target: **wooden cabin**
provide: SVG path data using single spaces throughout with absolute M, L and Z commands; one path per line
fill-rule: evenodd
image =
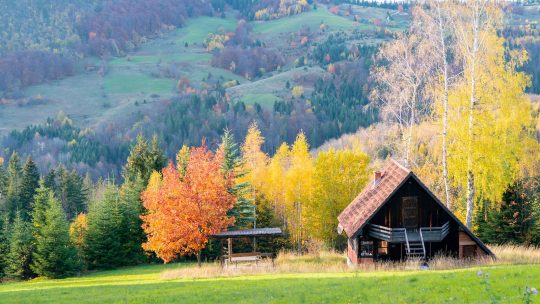
M 444 206 L 441 202 L 420 180 L 413 172 L 391 159 L 383 170 L 374 172 L 374 178 L 358 196 L 348 205 L 338 217 L 338 233 L 345 232 L 348 238 L 348 263 L 352 265 L 370 263 L 377 261 L 400 261 L 411 257 L 428 259 L 438 254 L 442 254 L 462 258 L 471 258 L 493 254 L 455 215 Z

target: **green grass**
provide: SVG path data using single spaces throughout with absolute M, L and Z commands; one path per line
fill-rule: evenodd
M 160 272 L 180 267 L 185 267 L 189 264 L 172 264 L 135 267 L 112 271 L 97 272 L 80 277 L 60 280 L 45 280 L 41 279 L 18 283 L 8 283 L 0 285 L 0 303 L 208 303 L 457 303 L 490 303 L 489 295 L 476 274 L 478 268 L 440 271 L 317 273 L 263 275 L 208 279 L 184 279 L 169 281 L 160 279 Z M 540 286 L 540 265 L 524 265 L 520 266 L 495 266 L 481 268 L 485 272 L 490 272 L 489 285 L 499 303 L 521 303 L 523 289 L 527 286 Z
M 281 99 L 277 96 L 273 94 L 269 93 L 263 93 L 259 94 L 247 94 L 241 97 L 240 100 L 244 102 L 246 104 L 252 104 L 257 103 L 262 106 L 269 107 L 273 106 L 274 102 Z
M 264 34 L 276 34 L 296 31 L 300 30 L 303 26 L 308 26 L 313 30 L 318 29 L 322 21 L 332 30 L 344 30 L 351 29 L 358 26 L 353 21 L 340 16 L 335 15 L 331 13 L 323 6 L 319 6 L 318 10 L 314 10 L 289 17 L 262 22 L 258 22 L 254 24 L 253 31 Z
M 116 71 L 108 74 L 105 78 L 104 84 L 106 92 L 111 94 L 124 93 L 144 92 L 161 93 L 172 92 L 175 83 L 173 79 L 161 78 L 154 78 L 142 73 L 138 73 L 134 71 L 130 71 L 126 72 L 122 71 Z
M 197 18 L 189 19 L 185 27 L 178 29 L 179 38 L 176 41 L 176 43 L 183 46 L 186 42 L 189 44 L 195 43 L 200 44 L 205 40 L 209 33 L 215 32 L 219 29 L 222 28 L 228 31 L 234 31 L 236 24 L 236 20 L 232 18 L 206 17 L 199 17 Z

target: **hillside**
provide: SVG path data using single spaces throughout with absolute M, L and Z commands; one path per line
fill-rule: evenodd
M 204 137 L 213 144 L 221 132 L 215 128 L 206 130 L 196 127 L 206 123 L 232 129 L 236 137 L 243 137 L 249 121 L 256 121 L 269 141 L 264 150 L 272 153 L 282 141 L 291 142 L 300 129 L 307 133 L 313 145 L 318 146 L 328 139 L 370 124 L 376 117 L 374 112 L 364 110 L 367 100 L 367 75 L 376 45 L 392 37 L 392 31 L 402 30 L 407 23 L 408 14 L 393 12 L 391 19 L 386 17 L 391 10 L 380 8 L 356 6 L 330 6 L 320 5 L 299 14 L 268 20 L 238 20 L 238 11 L 228 8 L 218 16 L 193 16 L 178 26 L 169 26 L 153 35 L 137 38 L 137 43 L 120 54 L 88 55 L 74 65 L 74 75 L 6 92 L 0 102 L 0 136 L 7 136 L 12 130 L 20 131 L 31 125 L 39 125 L 61 113 L 70 118 L 76 128 L 92 130 L 84 133 L 88 140 L 100 142 L 106 146 L 115 146 L 116 153 L 100 160 L 108 167 L 120 165 L 127 155 L 126 145 L 140 132 L 148 136 L 156 133 L 165 141 L 167 154 L 172 157 L 178 144 L 197 144 Z M 42 156 L 35 153 L 38 144 L 30 137 L 21 142 L 21 135 L 13 134 L 4 140 L 5 156 L 12 150 L 33 154 L 37 160 Z M 214 114 L 215 108 L 206 109 L 196 117 L 184 113 L 194 111 L 188 101 L 195 95 L 212 104 L 219 102 L 229 114 Z M 196 131 L 188 136 L 174 134 L 174 124 L 159 118 L 163 114 L 170 115 L 172 120 L 187 119 Z M 101 159 L 76 164 L 81 171 L 86 171 Z M 71 153 L 65 156 L 73 161 L 61 161 L 72 166 L 74 159 L 88 159 Z M 54 137 L 41 133 L 43 140 L 53 141 Z M 274 125 L 288 126 L 277 131 Z M 65 140 L 66 150 L 68 141 L 83 139 L 71 138 Z M 242 119 L 233 119 L 230 115 L 240 115 Z M 93 177 L 107 173 L 102 171 Z

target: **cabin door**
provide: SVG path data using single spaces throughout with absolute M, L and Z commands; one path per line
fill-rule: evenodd
M 413 229 L 418 228 L 418 201 L 417 197 L 402 197 L 402 207 L 403 227 L 406 228 Z

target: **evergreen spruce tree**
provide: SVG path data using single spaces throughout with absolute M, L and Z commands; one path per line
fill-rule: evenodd
M 5 171 L 4 166 L 4 162 L 3 158 L 0 157 L 0 206 L 3 206 L 3 202 L 4 202 L 7 190 L 8 180 L 7 172 Z
M 86 251 L 84 254 L 87 260 L 87 264 L 90 269 L 109 269 L 127 264 L 122 255 L 123 251 L 122 240 L 122 232 L 120 230 L 122 226 L 122 217 L 120 203 L 120 199 L 117 187 L 109 181 L 106 187 L 102 200 L 92 203 L 88 215 L 88 225 Z
M 121 254 L 125 258 L 126 264 L 137 264 L 144 261 L 145 257 L 142 247 L 143 242 L 146 240 L 146 236 L 142 228 L 142 221 L 140 217 L 143 213 L 144 208 L 142 204 L 141 193 L 145 188 L 143 179 L 138 178 L 133 181 L 129 180 L 124 183 L 120 190 L 120 209 L 122 213 L 122 222 L 119 228 L 120 230 L 120 237 L 122 245 Z
M 6 200 L 7 210 L 12 218 L 19 209 L 20 211 L 20 201 L 21 179 L 21 172 L 20 159 L 17 153 L 13 152 L 10 158 L 8 165 L 8 180 L 6 194 Z
M 62 278 L 74 274 L 79 268 L 76 248 L 72 243 L 69 236 L 69 224 L 59 201 L 53 195 L 52 191 L 44 188 L 42 183 L 39 195 L 48 198 L 45 202 L 46 208 L 45 213 L 34 218 L 37 219 L 41 216 L 43 216 L 44 223 L 38 227 L 34 237 L 35 243 L 31 268 L 37 275 L 50 278 Z
M 68 220 L 72 220 L 78 214 L 86 211 L 87 207 L 88 189 L 85 187 L 83 178 L 75 171 L 68 171 L 61 167 L 56 171 L 57 180 L 56 195 L 60 201 L 65 211 Z
M 540 223 L 539 203 L 540 195 L 540 189 L 537 182 L 532 179 L 527 181 L 519 181 L 509 186 L 503 195 L 502 203 L 499 209 L 494 209 L 489 213 L 489 217 L 487 223 L 482 223 L 484 226 L 481 236 L 491 243 L 504 244 L 536 244 L 538 240 L 538 226 Z
M 53 169 L 52 168 L 46 176 L 45 175 L 44 181 L 45 187 L 51 190 L 56 193 L 57 192 L 56 175 L 56 171 Z
M 255 206 L 253 200 L 250 199 L 248 194 L 252 187 L 246 182 L 235 183 L 235 185 L 229 189 L 229 192 L 235 195 L 237 199 L 235 206 L 229 212 L 229 216 L 234 216 L 236 220 L 233 228 L 238 229 L 252 227 L 255 220 Z M 225 174 L 232 174 L 235 180 L 245 175 L 245 172 L 241 172 L 243 163 L 237 143 L 236 143 L 232 134 L 229 130 L 225 130 L 222 140 L 221 147 L 223 154 L 223 164 L 222 169 Z
M 37 166 L 33 161 L 31 157 L 28 157 L 23 169 L 21 183 L 20 196 L 19 194 L 21 216 L 25 220 L 29 219 L 31 208 L 33 204 L 33 200 L 36 190 L 39 186 L 39 180 L 40 178 Z
M 157 136 L 154 135 L 150 147 L 147 140 L 140 134 L 139 134 L 135 145 L 130 150 L 130 154 L 123 169 L 123 175 L 124 179 L 133 181 L 139 178 L 144 181 L 145 187 L 148 182 L 150 175 L 153 171 L 159 171 L 165 167 L 167 160 L 163 152 L 159 147 Z
M 46 221 L 45 214 L 49 204 L 49 202 L 52 198 L 53 194 L 51 190 L 46 187 L 43 181 L 39 181 L 39 187 L 36 191 L 32 208 L 31 218 L 32 222 L 32 234 L 35 240 L 41 237 L 41 233 L 46 225 Z
M 9 218 L 5 212 L 0 217 L 0 278 L 6 277 L 7 257 L 9 252 L 10 238 L 10 227 Z
M 9 251 L 6 258 L 6 276 L 10 278 L 19 279 L 27 279 L 33 277 L 34 275 L 30 267 L 33 246 L 32 245 L 33 240 L 29 223 L 24 222 L 19 212 L 16 212 L 10 237 L 9 247 Z
M 148 182 L 150 175 L 153 171 L 161 171 L 167 164 L 167 158 L 162 150 L 159 145 L 159 141 L 157 136 L 155 133 L 152 138 L 150 149 L 149 151 L 148 162 L 150 166 L 148 175 L 143 179 L 144 183 L 144 186 L 146 186 Z

